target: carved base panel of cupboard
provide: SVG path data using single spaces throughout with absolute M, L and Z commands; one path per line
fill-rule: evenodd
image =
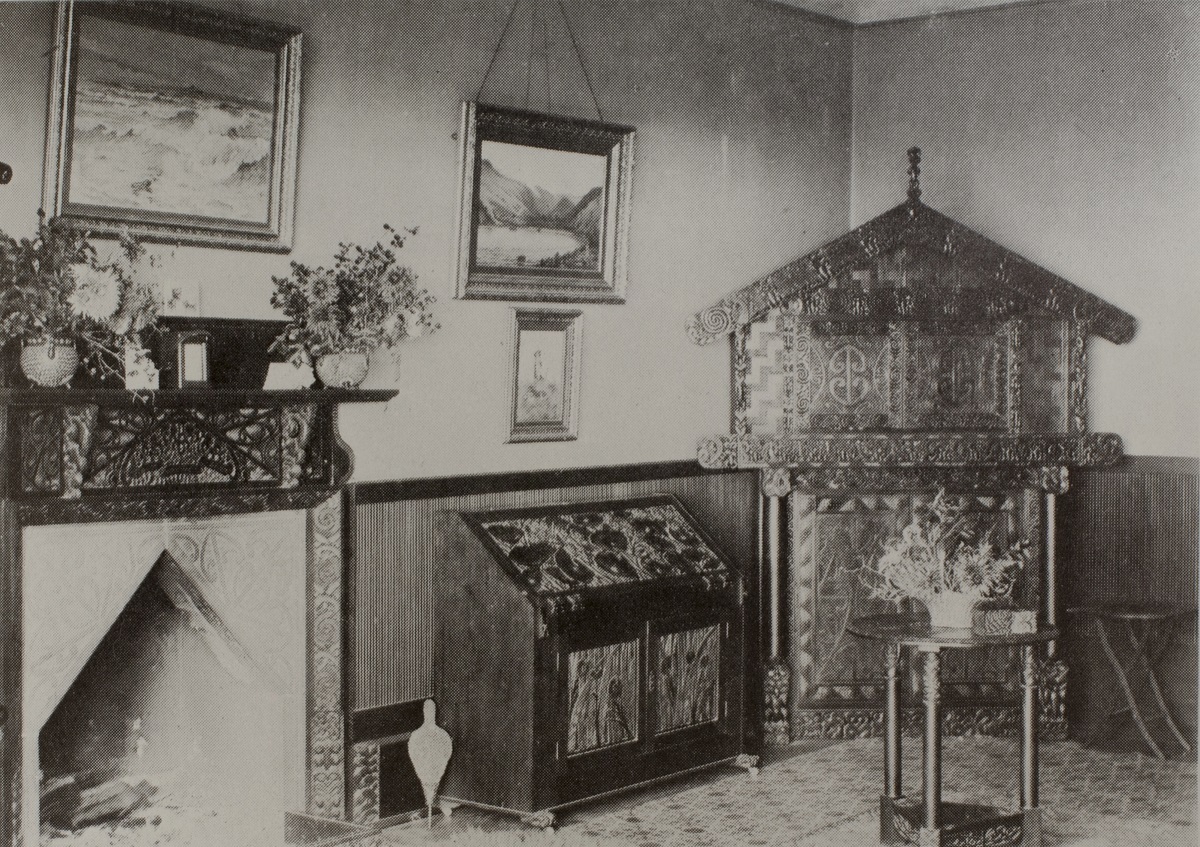
M 929 505 L 937 491 L 857 494 L 807 494 L 794 489 L 791 496 L 789 593 L 791 610 L 788 648 L 793 677 L 789 707 L 793 737 L 842 738 L 881 735 L 885 664 L 884 649 L 877 643 L 854 637 L 845 627 L 855 617 L 895 611 L 894 605 L 871 597 L 861 577 L 861 567 L 876 560 L 884 543 L 911 521 L 915 507 Z M 946 735 L 1014 735 L 1019 729 L 1019 652 L 1011 647 L 952 652 L 944 658 L 942 672 Z M 1035 488 L 1015 491 L 964 494 L 978 537 L 988 537 L 999 550 L 1022 538 L 1030 547 L 1029 563 L 1014 587 L 1013 599 L 1020 608 L 1041 609 L 1042 495 Z M 902 678 L 906 726 L 919 731 L 920 667 L 909 667 Z M 1060 714 L 1054 713 L 1049 695 L 1041 719 L 1044 733 L 1052 736 L 1066 730 Z
M 737 757 L 743 750 L 743 616 L 741 579 L 671 497 L 618 503 L 448 516 L 444 556 L 439 554 L 435 580 L 439 716 L 454 741 L 454 752 L 440 793 L 445 799 L 530 816 Z M 549 824 L 553 816 L 541 815 L 533 822 Z

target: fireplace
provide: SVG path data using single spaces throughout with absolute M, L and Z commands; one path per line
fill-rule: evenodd
M 387 400 L 392 391 L 161 391 L 139 397 L 125 391 L 0 390 L 0 432 L 9 459 L 0 478 L 3 585 L 0 602 L 3 744 L 0 778 L 0 844 L 240 844 L 257 847 L 296 842 L 303 832 L 329 833 L 343 827 L 353 780 L 348 779 L 343 708 L 341 486 L 350 475 L 353 459 L 336 433 L 336 406 L 342 402 Z

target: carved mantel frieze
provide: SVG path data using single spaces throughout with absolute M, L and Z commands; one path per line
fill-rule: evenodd
M 4 496 L 17 502 L 24 516 L 35 522 L 188 516 L 225 512 L 310 508 L 325 499 L 350 477 L 352 457 L 337 433 L 336 412 L 339 403 L 388 400 L 395 392 L 347 390 L 296 391 L 188 390 L 137 393 L 118 390 L 28 390 L 0 390 L 9 461 Z

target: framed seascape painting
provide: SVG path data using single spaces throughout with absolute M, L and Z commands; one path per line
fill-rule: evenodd
M 59 7 L 42 203 L 47 212 L 94 232 L 114 232 L 123 227 L 144 240 L 287 252 L 291 248 L 299 98 L 301 33 L 295 29 L 190 6 L 153 2 L 61 2 Z
M 463 298 L 575 302 L 624 302 L 629 201 L 634 131 L 628 127 L 467 103 L 463 111 L 458 256 L 458 297 Z
M 509 443 L 572 440 L 577 437 L 582 312 L 572 311 L 515 309 L 513 322 Z

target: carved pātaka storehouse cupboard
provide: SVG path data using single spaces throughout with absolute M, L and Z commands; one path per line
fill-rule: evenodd
M 844 631 L 849 619 L 888 608 L 870 597 L 856 571 L 941 488 L 967 498 L 975 518 L 999 548 L 1022 537 L 1033 551 L 1015 590 L 1015 599 L 1050 624 L 1056 619 L 1053 531 L 1055 496 L 1067 491 L 1069 467 L 1111 464 L 1122 455 L 1119 436 L 1087 431 L 1087 344 L 1093 334 L 1117 344 L 1133 338 L 1135 318 L 922 203 L 918 150 L 911 150 L 907 201 L 699 312 L 688 323 L 689 336 L 700 345 L 729 337 L 732 347 L 733 391 L 730 433 L 702 439 L 698 460 L 706 467 L 762 469 L 766 527 L 763 597 L 765 721 L 768 742 L 799 736 L 850 737 L 879 732 L 884 669 L 881 652 Z M 948 732 L 1008 733 L 1016 720 L 1015 652 L 994 649 L 955 656 L 943 668 Z M 1068 677 L 1051 644 L 1041 665 L 1043 735 L 1064 736 L 1063 700 Z M 908 695 L 916 695 L 921 682 L 910 672 Z

